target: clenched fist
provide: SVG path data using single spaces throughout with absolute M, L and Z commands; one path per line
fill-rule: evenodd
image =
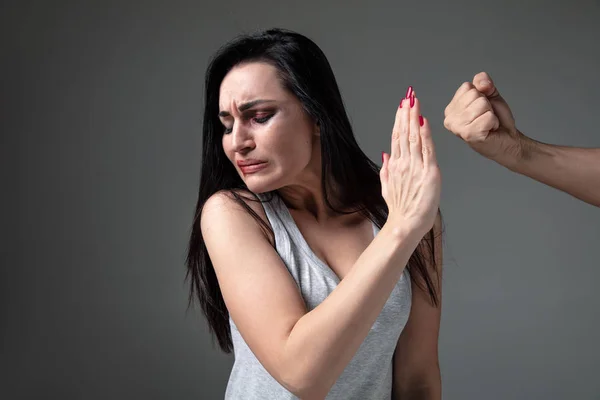
M 444 124 L 445 128 L 464 140 L 476 151 L 486 157 L 498 161 L 508 159 L 517 159 L 521 156 L 522 148 L 522 134 L 515 128 L 515 120 L 507 103 L 500 95 L 489 75 L 485 71 L 474 76 L 472 83 L 466 82 L 461 85 L 446 108 Z

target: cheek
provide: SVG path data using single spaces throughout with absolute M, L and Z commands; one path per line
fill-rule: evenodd
M 283 144 L 279 153 L 280 161 L 289 168 L 293 169 L 304 168 L 311 160 L 313 153 L 312 143 L 310 138 L 302 137 L 298 137 L 294 140 L 289 140 Z
M 313 150 L 313 139 L 310 127 L 305 126 L 305 121 L 299 118 L 282 118 L 277 120 L 270 126 L 256 134 L 254 138 L 257 149 L 260 149 L 259 154 L 267 155 L 282 168 L 287 170 L 301 168 L 305 166 L 311 159 Z

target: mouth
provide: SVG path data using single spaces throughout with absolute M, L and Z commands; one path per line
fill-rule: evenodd
M 238 161 L 237 164 L 243 174 L 246 175 L 254 173 L 266 168 L 267 164 L 267 162 L 255 160 L 250 160 L 252 161 Z

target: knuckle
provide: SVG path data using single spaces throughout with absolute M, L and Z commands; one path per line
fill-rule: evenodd
M 467 120 L 471 122 L 476 119 L 480 114 L 481 116 L 481 111 L 479 107 L 470 107 L 466 112 Z
M 457 135 L 462 138 L 462 139 L 467 140 L 471 133 L 469 129 L 471 128 L 468 126 L 463 126 L 461 129 L 456 132 L 456 136 Z
M 473 102 L 481 109 L 490 109 L 490 104 L 486 97 L 480 94 L 478 94 L 478 98 Z
M 470 89 L 474 88 L 474 85 L 470 82 L 465 81 L 465 82 L 462 83 L 460 88 L 464 90 Z
M 449 104 L 445 107 L 444 112 L 444 116 L 447 117 L 450 113 L 450 104 Z
M 482 119 L 483 125 L 483 129 L 487 131 L 491 130 L 494 127 L 495 123 L 495 118 L 496 120 L 494 113 L 491 111 L 487 111 L 487 112 L 483 114 Z
M 479 92 L 476 88 L 472 87 L 467 93 L 468 93 L 469 98 L 474 100 L 478 98 L 485 98 L 485 96 Z
M 402 126 L 400 128 L 400 132 L 403 134 L 408 134 L 409 132 L 409 126 L 406 122 L 406 124 L 402 124 Z
M 408 157 L 402 157 L 397 164 L 396 168 L 399 173 L 404 174 L 409 170 L 410 166 L 410 161 Z
M 482 114 L 482 117 L 484 121 L 492 121 L 494 118 L 494 112 L 493 114 L 492 110 L 487 110 L 486 112 Z
M 443 124 L 446 129 L 451 131 L 452 130 L 451 127 L 451 121 L 447 116 L 444 120 Z

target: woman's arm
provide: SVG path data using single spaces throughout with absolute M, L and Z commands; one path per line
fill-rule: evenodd
M 386 223 L 376 237 L 359 258 L 351 270 L 330 295 L 312 311 L 308 312 L 296 285 L 280 258 L 256 222 L 234 201 L 222 193 L 210 198 L 203 210 L 201 225 L 206 245 L 217 275 L 222 293 L 231 316 L 246 342 L 270 374 L 287 389 L 301 398 L 324 398 L 366 337 L 392 291 L 412 253 L 421 239 L 414 229 L 391 222 Z
M 393 400 L 441 400 L 441 379 L 438 358 L 438 342 L 441 314 L 442 233 L 441 218 L 439 213 L 434 226 L 434 246 L 435 260 L 428 259 L 426 264 L 430 272 L 431 280 L 436 287 L 440 302 L 437 307 L 432 304 L 429 295 L 413 282 L 412 287 L 412 306 L 408 321 L 399 338 L 394 356 L 393 393 Z

